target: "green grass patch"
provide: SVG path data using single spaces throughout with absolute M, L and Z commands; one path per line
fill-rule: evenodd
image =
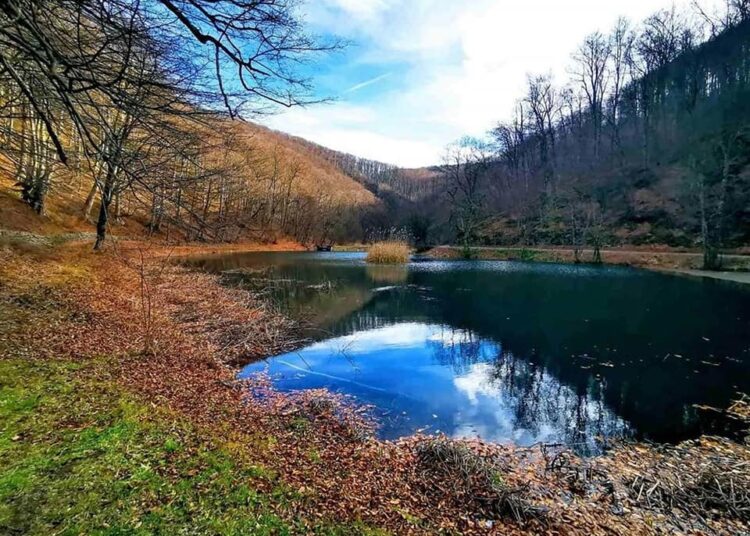
M 296 498 L 269 469 L 249 463 L 222 446 L 215 438 L 207 438 L 174 415 L 144 405 L 95 373 L 96 364 L 80 365 L 62 362 L 44 362 L 9 359 L 0 361 L 0 534 L 296 534 L 310 531 L 322 534 L 375 534 L 366 527 L 327 525 L 310 527 L 291 516 L 279 517 L 278 512 L 293 512 Z

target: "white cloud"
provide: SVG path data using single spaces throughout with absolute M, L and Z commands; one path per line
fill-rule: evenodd
M 378 348 L 416 348 L 421 347 L 424 343 L 439 327 L 420 323 L 402 323 L 374 329 L 319 342 L 307 347 L 306 351 L 313 352 L 329 353 L 333 351 L 344 351 L 349 354 L 369 353 Z
M 385 84 L 381 93 L 357 103 L 356 107 L 345 100 L 330 106 L 290 112 L 271 120 L 272 126 L 348 152 L 402 165 L 413 166 L 438 163 L 445 145 L 466 134 L 481 135 L 510 113 L 515 101 L 523 95 L 527 73 L 552 72 L 561 82 L 565 80 L 571 54 L 587 33 L 599 30 L 608 31 L 620 14 L 638 22 L 657 9 L 671 6 L 671 0 L 503 0 L 474 0 L 470 2 L 447 0 L 322 0 L 308 4 L 309 20 L 316 29 L 340 35 L 355 42 L 351 64 L 340 68 L 341 79 L 350 80 L 340 91 L 340 96 L 381 80 L 382 76 L 362 83 L 347 77 L 346 69 L 372 64 L 386 71 L 391 64 L 406 65 L 405 73 L 398 77 L 398 85 Z M 353 126 L 349 113 L 370 118 Z M 722 0 L 705 0 L 708 6 Z M 687 5 L 689 0 L 680 0 L 678 4 Z
M 388 72 L 388 73 L 383 74 L 365 81 L 357 84 L 347 89 L 344 93 L 345 94 L 351 93 L 370 86 L 379 82 L 391 76 L 392 73 Z
M 569 417 L 575 408 L 584 417 L 585 432 L 581 438 L 594 445 L 594 436 L 598 435 L 597 424 L 601 423 L 612 432 L 624 432 L 628 427 L 625 421 L 605 405 L 588 396 L 581 406 L 579 394 L 570 387 L 561 383 L 549 373 L 543 373 L 534 389 L 542 401 L 533 412 L 527 414 L 530 419 L 518 420 L 518 405 L 534 403 L 519 397 L 518 392 L 507 388 L 505 382 L 497 380 L 497 364 L 478 363 L 471 366 L 466 373 L 452 379 L 456 390 L 464 395 L 468 403 L 461 416 L 457 418 L 453 438 L 478 437 L 499 443 L 511 439 L 514 444 L 528 445 L 541 442 L 566 442 L 566 432 L 571 424 Z M 515 364 L 520 371 L 529 366 L 527 362 L 520 360 Z
M 354 16 L 358 18 L 368 20 L 388 7 L 389 2 L 385 0 L 319 0 L 319 4 L 325 8 L 332 9 L 338 9 L 350 16 Z
M 447 326 L 414 322 L 406 322 L 373 329 L 322 341 L 313 344 L 306 348 L 306 352 L 334 353 L 342 350 L 349 354 L 366 354 L 371 352 L 375 349 L 388 348 L 424 348 L 428 342 L 450 348 L 475 342 L 479 340 L 477 335 L 469 331 L 460 329 L 454 329 Z M 498 354 L 497 346 L 484 340 L 487 351 L 493 355 Z
M 346 103 L 338 103 L 330 105 L 318 106 L 305 109 L 299 108 L 266 119 L 265 124 L 272 128 L 288 132 L 331 148 L 363 157 L 388 162 L 396 162 L 406 165 L 420 166 L 432 161 L 434 145 L 418 137 L 409 137 L 406 131 L 402 135 L 378 132 L 379 121 L 376 108 L 369 106 L 357 106 Z

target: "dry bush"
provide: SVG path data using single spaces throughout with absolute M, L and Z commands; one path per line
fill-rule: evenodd
M 474 452 L 465 444 L 445 438 L 433 438 L 419 443 L 416 449 L 419 464 L 425 471 L 453 484 L 452 491 L 460 502 L 475 502 L 478 507 L 490 514 L 510 517 L 520 522 L 531 519 L 543 519 L 546 512 L 544 508 L 531 504 L 526 496 L 528 491 L 526 487 L 512 486 L 505 482 L 501 468 L 496 463 Z
M 654 446 L 649 450 L 644 450 L 636 446 L 620 451 L 619 456 L 629 469 L 637 469 L 625 482 L 635 503 L 670 513 L 677 508 L 702 520 L 727 518 L 750 522 L 750 455 L 746 445 L 724 438 L 706 436 L 702 438 L 672 446 Z M 725 411 L 726 415 L 746 426 L 750 423 L 750 404 L 747 396 L 743 395 Z
M 750 478 L 747 473 L 749 468 L 747 462 L 729 465 L 717 462 L 707 457 L 702 459 L 705 463 L 703 467 L 691 467 L 686 471 L 686 465 L 680 466 L 675 464 L 686 460 L 670 456 L 669 461 L 661 463 L 652 471 L 641 473 L 629 482 L 631 495 L 637 504 L 666 512 L 673 512 L 675 508 L 704 519 L 726 517 L 738 519 L 746 522 L 750 520 Z
M 750 454 L 746 446 L 728 439 L 708 436 L 674 445 L 648 445 L 636 444 L 624 446 L 612 452 L 612 456 L 598 459 L 598 464 L 625 492 L 627 502 L 636 508 L 655 510 L 671 517 L 681 526 L 704 530 L 714 522 L 729 523 L 733 520 L 745 523 L 750 520 Z
M 730 418 L 740 423 L 744 427 L 745 433 L 745 441 L 750 443 L 750 395 L 742 394 L 739 399 L 735 400 L 733 404 L 728 408 L 726 412 L 729 417 Z
M 745 466 L 743 470 L 739 472 L 725 468 L 712 467 L 702 471 L 694 483 L 684 488 L 678 488 L 674 490 L 675 502 L 684 508 L 692 508 L 707 515 L 732 517 L 746 522 L 750 521 L 750 478 L 746 472 L 750 467 Z
M 377 264 L 403 264 L 408 262 L 410 258 L 410 248 L 405 242 L 393 241 L 386 241 L 373 244 L 368 251 L 367 262 Z

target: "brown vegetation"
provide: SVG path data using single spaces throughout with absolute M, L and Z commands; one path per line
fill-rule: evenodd
M 403 264 L 409 262 L 410 250 L 408 244 L 402 242 L 392 241 L 385 241 L 373 244 L 369 247 L 366 259 L 368 263 L 379 264 Z
M 707 14 L 696 6 L 661 9 L 640 22 L 620 18 L 608 33 L 590 33 L 573 54 L 569 80 L 556 80 L 550 74 L 530 75 L 507 121 L 499 123 L 491 133 L 494 144 L 479 151 L 482 144 L 468 139 L 450 149 L 443 166 L 413 171 L 346 155 L 328 153 L 329 158 L 358 177 L 382 198 L 389 210 L 381 227 L 406 226 L 414 237 L 426 237 L 425 244 L 469 242 L 473 245 L 522 246 L 569 246 L 575 249 L 627 246 L 668 246 L 704 249 L 705 268 L 724 269 L 720 253 L 746 245 L 750 239 L 750 221 L 746 207 L 750 204 L 750 79 L 747 68 L 750 45 L 750 13 L 744 1 L 731 1 Z
M 311 102 L 311 83 L 296 72 L 301 61 L 339 48 L 336 42 L 324 42 L 308 34 L 293 0 L 269 1 L 234 0 L 177 2 L 161 0 L 147 6 L 139 2 L 92 0 L 51 5 L 35 2 L 11 2 L 0 11 L 0 156 L 0 190 L 16 189 L 22 202 L 39 215 L 64 214 L 67 227 L 85 227 L 88 220 L 96 223 L 96 248 L 101 247 L 109 233 L 126 222 L 136 221 L 136 235 L 146 233 L 197 241 L 273 240 L 287 235 L 302 243 L 318 243 L 361 234 L 358 218 L 375 204 L 373 195 L 322 158 L 309 153 L 289 139 L 256 126 L 230 121 L 243 112 L 264 112 L 275 106 L 288 107 Z M 223 83 L 228 68 L 243 91 L 227 91 Z M 27 221 L 2 221 L 0 225 L 25 227 Z
M 370 192 L 323 160 L 291 144 L 285 137 L 248 123 L 228 122 L 217 133 L 206 135 L 207 159 L 217 155 L 216 166 L 232 170 L 231 176 L 219 176 L 181 183 L 155 194 L 134 184 L 120 194 L 117 217 L 107 225 L 110 234 L 128 237 L 153 236 L 174 241 L 233 242 L 278 242 L 286 236 L 309 244 L 324 240 L 336 239 L 350 232 L 356 237 L 359 213 L 377 209 L 377 200 Z M 87 169 L 57 167 L 51 175 L 44 218 L 39 218 L 33 208 L 22 202 L 15 188 L 11 170 L 0 165 L 0 229 L 47 234 L 94 231 L 90 218 L 99 208 L 99 201 L 89 197 L 95 180 Z M 217 144 L 229 144 L 221 153 Z
M 443 438 L 410 438 L 390 444 L 372 439 L 373 424 L 366 410 L 321 390 L 283 396 L 262 375 L 246 384 L 236 381 L 229 362 L 261 357 L 294 344 L 294 326 L 249 294 L 220 286 L 215 278 L 163 262 L 170 249 L 132 243 L 120 245 L 104 255 L 92 255 L 84 245 L 69 244 L 52 249 L 46 246 L 20 251 L 13 245 L 0 248 L 0 301 L 7 312 L 0 325 L 9 355 L 38 359 L 84 360 L 95 364 L 101 355 L 107 356 L 102 371 L 148 403 L 164 406 L 196 423 L 204 434 L 235 444 L 236 454 L 272 469 L 282 483 L 300 496 L 293 513 L 277 504 L 280 516 L 359 521 L 401 533 L 430 534 L 443 530 L 472 534 L 523 534 L 530 533 L 587 534 L 738 533 L 746 529 L 748 448 L 744 445 L 710 437 L 673 447 L 623 446 L 602 457 L 584 460 L 561 448 L 519 448 Z M 144 324 L 144 277 L 150 302 L 149 327 Z
M 658 270 L 681 272 L 699 271 L 703 264 L 703 254 L 699 251 L 680 248 L 670 248 L 666 246 L 628 246 L 619 248 L 603 249 L 599 250 L 599 262 L 606 264 L 628 266 Z M 594 250 L 563 247 L 476 247 L 471 250 L 473 258 L 485 260 L 497 260 L 563 263 L 597 263 Z M 750 270 L 750 256 L 743 252 L 739 251 L 735 253 L 728 253 L 723 256 L 723 269 L 729 272 L 744 272 Z M 426 254 L 432 258 L 443 259 L 461 259 L 464 253 L 460 247 L 439 246 L 429 250 Z

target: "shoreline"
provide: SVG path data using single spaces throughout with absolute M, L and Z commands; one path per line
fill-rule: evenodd
M 30 390 L 30 377 L 46 392 L 55 390 L 34 370 L 74 366 L 66 372 L 91 398 L 90 409 L 96 416 L 117 401 L 112 398 L 117 391 L 163 416 L 166 431 L 183 426 L 195 427 L 195 448 L 215 452 L 220 447 L 234 464 L 248 463 L 264 476 L 248 479 L 277 523 L 290 524 L 289 533 L 357 534 L 458 532 L 464 534 L 528 534 L 548 530 L 564 534 L 647 533 L 691 527 L 687 532 L 744 530 L 747 526 L 730 511 L 718 516 L 704 512 L 694 491 L 686 492 L 676 520 L 672 504 L 654 502 L 655 492 L 644 495 L 642 481 L 661 494 L 678 493 L 682 482 L 701 476 L 701 466 L 726 473 L 725 465 L 750 463 L 750 448 L 724 439 L 704 438 L 673 446 L 622 445 L 602 456 L 584 460 L 565 449 L 536 447 L 530 449 L 437 437 L 412 436 L 392 443 L 373 439 L 365 410 L 347 399 L 322 391 L 280 394 L 262 376 L 240 386 L 234 379 L 233 356 L 262 356 L 290 343 L 294 327 L 247 292 L 224 288 L 215 277 L 164 264 L 159 246 L 143 247 L 149 254 L 142 265 L 137 256 L 123 257 L 138 250 L 137 242 L 117 253 L 95 254 L 75 243 L 28 253 L 0 247 L 0 273 L 7 284 L 0 289 L 0 307 L 7 323 L 0 323 L 0 345 L 9 344 L 2 365 L 23 369 L 11 390 Z M 33 413 L 15 433 L 11 448 L 25 448 L 27 437 L 36 434 Z M 181 479 L 193 478 L 176 460 L 170 447 L 166 458 L 158 461 Z M 65 423 L 76 405 L 59 402 L 53 415 Z M 155 457 L 160 443 L 143 446 L 135 439 L 129 448 L 142 448 Z M 150 310 L 139 297 L 144 281 L 138 274 L 144 274 Z M 27 459 L 23 449 L 13 455 L 13 467 Z M 244 473 L 234 472 L 226 476 L 240 486 Z M 218 490 L 219 510 L 227 500 Z M 89 433 L 91 425 L 84 421 L 81 433 Z M 188 455 L 182 463 L 189 467 L 194 457 Z M 733 486 L 745 485 L 745 481 L 731 480 Z M 192 247 L 191 252 L 217 249 Z M 67 439 L 58 445 L 65 453 Z
M 702 260 L 701 253 L 680 251 L 662 251 L 610 249 L 601 249 L 602 265 L 633 267 L 668 274 L 708 278 L 734 282 L 740 284 L 750 284 L 750 255 L 731 254 L 724 257 L 726 261 L 739 269 L 723 271 L 708 271 L 695 268 Z M 565 248 L 525 248 L 480 247 L 471 249 L 476 260 L 499 260 L 569 264 L 575 264 L 573 250 Z M 425 256 L 435 259 L 457 259 L 463 257 L 460 246 L 437 246 L 425 252 Z M 587 264 L 586 259 L 591 257 L 592 250 L 582 250 L 581 255 L 584 259 L 580 264 Z
M 726 271 L 707 271 L 701 270 L 665 269 L 653 268 L 652 270 L 666 273 L 674 275 L 678 275 L 695 278 L 711 279 L 736 283 L 742 285 L 750 285 L 750 272 Z

